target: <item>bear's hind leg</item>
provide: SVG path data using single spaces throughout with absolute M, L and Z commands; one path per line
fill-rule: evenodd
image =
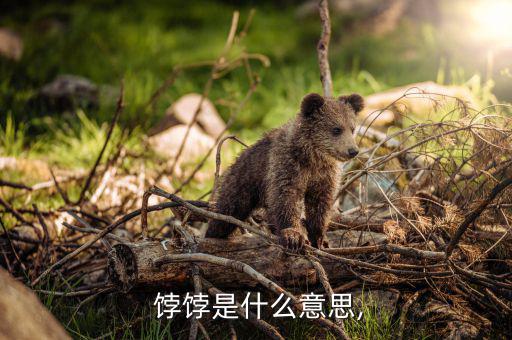
M 220 197 L 218 200 L 214 211 L 220 214 L 231 216 L 243 221 L 248 218 L 253 210 L 257 207 L 258 203 L 257 197 L 248 193 L 245 189 L 244 192 L 239 192 L 234 195 L 229 195 L 229 197 Z M 207 231 L 205 237 L 214 238 L 227 238 L 238 228 L 236 225 L 217 220 L 211 220 Z

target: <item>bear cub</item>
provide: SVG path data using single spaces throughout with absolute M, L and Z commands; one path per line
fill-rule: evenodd
M 235 217 L 241 220 L 247 219 L 255 208 L 265 207 L 268 223 L 273 233 L 279 236 L 281 244 L 290 249 L 297 250 L 308 244 L 318 248 L 327 247 L 326 233 L 339 182 L 339 162 L 355 157 L 359 152 L 354 137 L 356 115 L 364 106 L 363 98 L 357 94 L 335 98 L 325 97 L 313 93 L 305 96 L 302 101 L 300 111 L 294 119 L 286 124 L 267 133 L 256 143 L 242 152 L 234 164 L 230 166 L 222 176 L 210 201 L 210 205 L 215 212 Z M 237 226 L 221 221 L 211 220 L 205 237 L 226 238 L 236 230 Z M 306 220 L 300 219 L 304 211 Z

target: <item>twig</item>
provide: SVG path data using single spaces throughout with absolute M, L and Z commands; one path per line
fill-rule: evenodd
M 239 12 L 235 11 L 233 14 L 230 30 L 224 48 L 219 57 L 213 66 L 211 71 L 210 76 L 206 83 L 200 100 L 197 107 L 191 120 L 187 125 L 187 129 L 183 138 L 180 144 L 180 146 L 171 166 L 170 172 L 170 176 L 174 175 L 175 168 L 177 165 L 183 151 L 192 127 L 195 123 L 201 111 L 203 102 L 208 96 L 212 87 L 215 75 L 218 70 L 225 61 L 225 56 L 231 47 L 236 33 L 236 30 L 238 26 Z
M 67 325 L 68 327 L 82 306 L 83 306 L 92 301 L 101 294 L 113 291 L 115 289 L 112 287 L 106 287 L 108 288 L 104 288 L 89 296 L 80 302 L 74 310 L 71 316 Z
M 296 308 L 302 311 L 301 302 L 295 296 L 278 285 L 274 282 L 270 280 L 250 266 L 239 261 L 224 258 L 212 255 L 200 253 L 195 253 L 193 254 L 179 254 L 165 255 L 155 260 L 153 264 L 157 267 L 170 262 L 206 262 L 228 267 L 234 270 L 245 273 L 268 289 L 277 294 L 284 294 L 292 300 Z M 346 340 L 346 336 L 343 330 L 337 325 L 331 321 L 322 317 L 314 320 L 318 323 L 329 328 L 339 336 Z
M 97 234 L 102 231 L 101 230 L 94 228 L 84 228 L 75 226 L 70 224 L 66 222 L 61 223 L 66 227 L 72 230 L 83 233 L 90 234 Z M 111 239 L 120 243 L 126 243 L 129 241 L 125 239 L 118 236 L 114 234 L 108 234 L 104 237 Z M 107 246 L 108 250 L 109 246 Z
M 91 226 L 89 223 L 80 217 L 72 211 L 69 210 L 68 213 L 69 214 L 76 220 L 83 225 L 86 229 L 87 230 L 95 233 L 96 232 L 100 232 L 100 231 Z M 113 248 L 111 246 L 105 238 L 102 238 L 101 241 L 107 250 L 108 251 L 109 251 Z M 68 224 L 65 222 L 64 222 L 64 223 Z
M 5 201 L 0 197 L 0 204 L 20 222 L 24 224 L 33 226 L 33 224 L 29 222 L 13 207 L 8 203 Z
M 202 285 L 201 278 L 199 274 L 199 269 L 195 264 L 192 268 L 192 278 L 194 289 L 194 294 L 198 295 L 199 294 L 201 293 L 202 289 Z M 191 319 L 191 323 L 189 335 L 189 340 L 196 340 L 197 336 L 198 328 L 198 320 L 195 314 Z
M 40 289 L 33 290 L 37 293 L 41 293 L 47 295 L 51 295 L 65 297 L 70 297 L 87 296 L 98 293 L 99 292 L 104 292 L 108 290 L 110 290 L 114 287 L 107 286 L 102 289 L 88 289 L 76 291 L 66 292 L 53 291 L 43 290 L 38 290 Z
M 22 189 L 30 191 L 34 190 L 30 187 L 24 184 L 20 183 L 16 183 L 0 179 L 0 187 L 10 187 L 16 189 Z
M 318 59 L 321 77 L 320 77 L 323 89 L 324 96 L 331 97 L 333 93 L 333 87 L 330 68 L 328 58 L 329 45 L 331 32 L 330 15 L 329 17 L 328 0 L 320 0 L 318 5 L 319 9 L 320 16 L 322 24 L 322 30 L 320 39 L 318 43 L 317 48 Z
M 486 288 L 484 289 L 487 294 L 494 303 L 499 306 L 508 314 L 512 314 L 512 308 L 507 304 L 498 298 L 489 288 Z
M 216 165 L 214 178 L 214 182 L 212 191 L 212 195 L 214 194 L 218 185 L 219 178 L 220 174 L 221 158 L 221 152 L 223 143 L 228 139 L 232 139 L 236 141 L 246 147 L 248 147 L 247 145 L 236 136 L 234 135 L 228 135 L 230 136 L 226 136 L 220 140 L 217 146 L 216 155 Z
M 93 245 L 97 241 L 103 237 L 108 234 L 121 225 L 134 218 L 141 214 L 141 208 L 123 216 L 119 219 L 112 223 L 95 236 L 90 240 L 85 243 L 72 252 L 68 254 L 58 261 L 52 265 L 33 281 L 31 285 L 34 286 L 42 279 L 54 270 L 62 265 L 79 254 Z M 153 206 L 149 206 L 147 210 L 148 212 L 161 210 L 170 208 L 178 206 L 178 204 L 171 202 L 165 202 Z M 196 204 L 200 205 L 202 202 L 198 203 L 193 201 L 186 203 L 192 204 Z
M 490 275 L 484 275 L 484 274 L 465 269 L 458 266 L 450 260 L 448 259 L 448 263 L 451 269 L 460 274 L 468 278 L 472 281 L 488 288 L 494 289 L 497 287 L 503 288 L 512 291 L 512 283 L 502 282 L 505 281 L 501 278 Z
M 271 239 L 277 241 L 277 236 L 269 234 L 247 223 L 240 221 L 233 217 L 220 214 L 210 211 L 202 209 L 192 204 L 173 194 L 171 194 L 160 188 L 154 186 L 147 190 L 153 194 L 167 198 L 176 203 L 185 207 L 193 212 L 206 217 L 213 219 L 222 220 L 226 222 L 236 224 L 242 227 L 255 234 L 262 236 L 267 239 Z
M 512 177 L 503 180 L 494 187 L 491 191 L 487 198 L 483 201 L 470 213 L 466 217 L 460 225 L 451 240 L 446 249 L 446 258 L 449 258 L 452 253 L 454 249 L 469 226 L 475 221 L 491 202 L 495 199 L 498 194 L 512 184 Z
M 268 336 L 273 339 L 280 340 L 284 340 L 284 338 L 275 327 L 271 325 L 265 321 L 257 318 L 251 311 L 247 311 L 248 316 L 249 314 L 248 322 L 249 322 L 264 332 Z M 210 295 L 213 296 L 224 293 L 212 285 L 208 280 L 202 279 L 202 282 L 205 287 Z M 236 303 L 235 303 L 237 307 L 236 312 L 240 317 L 245 318 L 246 314 L 246 310 L 237 302 Z
M 254 92 L 259 82 L 255 82 L 251 84 L 251 85 L 249 90 L 244 98 L 240 103 L 238 107 L 234 113 L 230 115 L 229 119 L 221 133 L 218 135 L 214 144 L 207 152 L 191 173 L 186 180 L 182 182 L 178 188 L 174 191 L 174 195 L 175 194 L 179 193 L 185 186 L 189 184 L 191 180 L 195 177 L 196 173 L 203 167 L 213 150 L 220 140 L 226 131 L 230 128 L 239 112 L 240 112 Z
M 141 227 L 142 237 L 144 240 L 148 238 L 147 216 L 148 202 L 150 197 L 152 193 L 149 190 L 144 192 L 142 200 L 141 209 Z
M 24 264 L 19 257 L 15 248 L 8 232 L 1 218 L 0 219 L 0 224 L 7 238 L 12 251 L 16 259 L 25 275 L 27 277 L 28 274 L 26 268 Z
M 78 200 L 75 204 L 79 205 L 82 203 L 86 193 L 88 190 L 96 171 L 99 164 L 100 163 L 109 141 L 110 140 L 116 124 L 120 115 L 123 110 L 124 106 L 124 82 L 121 82 L 120 94 L 118 99 L 117 106 L 115 113 L 109 126 L 105 141 L 99 154 L 93 166 L 90 171 L 85 183 L 84 187 L 83 187 Z
M 49 233 L 48 228 L 43 216 L 42 215 L 39 211 L 36 204 L 34 203 L 32 206 L 42 228 L 44 233 L 44 236 L 42 241 L 44 246 L 47 247 L 51 240 Z
M 166 192 L 158 187 L 154 186 L 150 190 L 152 193 L 169 199 L 189 209 L 196 214 L 204 216 L 208 218 L 219 220 L 233 224 L 245 229 L 253 233 L 263 237 L 279 247 L 277 235 L 269 234 L 245 222 L 239 220 L 231 216 L 224 215 L 206 210 L 193 205 L 177 196 Z M 377 270 L 393 274 L 402 275 L 411 275 L 419 277 L 427 277 L 434 275 L 439 277 L 450 276 L 453 274 L 449 271 L 441 272 L 424 272 L 404 270 L 398 270 L 385 267 L 353 259 L 345 258 L 331 254 L 325 251 L 306 245 L 305 250 L 309 251 L 321 257 L 333 260 L 338 261 L 344 264 L 369 269 Z
M 397 337 L 399 340 L 403 339 L 403 336 L 407 319 L 407 314 L 410 308 L 416 301 L 425 291 L 426 290 L 419 290 L 412 295 L 402 307 L 400 317 L 399 324 L 399 328 Z
M 413 258 L 421 259 L 438 260 L 442 260 L 445 256 L 445 252 L 438 252 L 418 249 L 399 245 L 389 244 L 381 244 L 377 245 L 366 246 L 356 247 L 334 248 L 328 248 L 324 250 L 331 254 L 342 255 L 346 255 L 367 254 L 383 252 L 390 253 L 394 253 Z
M 348 290 L 356 287 L 360 285 L 361 283 L 361 281 L 357 279 L 354 279 L 338 287 L 334 288 L 333 289 L 333 293 L 342 293 Z
M 51 166 L 49 166 L 48 169 L 52 178 L 52 180 L 57 190 L 57 191 L 67 205 L 71 205 L 71 203 L 67 194 L 61 187 L 59 182 L 57 179 Z
M 203 337 L 206 339 L 204 340 L 209 340 L 211 339 L 206 329 L 203 324 L 199 321 L 197 321 L 197 324 L 199 329 L 203 335 Z
M 308 256 L 309 259 L 316 271 L 318 276 L 318 278 L 328 296 L 330 301 L 332 301 L 333 295 L 334 293 L 329 281 L 327 274 L 321 263 L 318 260 L 311 256 Z M 336 319 L 336 317 L 334 321 L 340 328 L 344 334 L 344 338 L 350 339 L 348 335 L 345 332 L 343 321 L 342 319 Z

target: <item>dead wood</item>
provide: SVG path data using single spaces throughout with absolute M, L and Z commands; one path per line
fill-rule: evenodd
M 84 186 L 81 191 L 77 203 L 76 201 L 77 206 L 81 204 L 89 187 L 104 153 L 109 142 L 119 117 L 123 110 L 124 106 L 124 86 L 121 82 L 121 88 L 116 110 L 114 114 L 107 133 L 105 141 L 99 154 L 94 164 L 89 173 Z
M 257 318 L 258 317 L 251 312 L 248 312 L 249 318 L 247 320 L 257 328 L 261 330 L 268 336 L 273 339 L 278 340 L 283 340 L 285 339 L 279 332 L 276 328 L 265 321 Z M 207 281 L 208 280 L 203 279 L 202 282 L 209 294 L 213 296 L 224 293 Z M 240 303 L 236 302 L 237 307 L 236 312 L 242 319 L 245 318 L 246 310 L 242 307 Z M 234 338 L 236 339 L 236 334 L 234 334 Z M 233 329 L 232 327 L 229 328 Z
M 496 185 L 486 199 L 481 202 L 470 214 L 468 214 L 464 220 L 459 226 L 456 232 L 448 245 L 446 249 L 446 257 L 449 258 L 453 250 L 460 240 L 460 239 L 467 229 L 482 213 L 485 209 L 496 197 L 499 194 L 509 186 L 512 185 L 512 177 L 505 179 Z
M 22 189 L 30 191 L 33 190 L 31 187 L 24 185 L 26 184 L 12 182 L 0 179 L 0 187 L 8 187 L 16 189 Z
M 155 263 L 156 260 L 168 255 L 182 254 L 186 248 L 185 244 L 175 240 L 166 240 L 162 241 L 148 241 L 115 245 L 109 255 L 109 262 L 108 266 L 111 281 L 124 290 L 134 287 L 163 286 L 181 287 L 190 285 L 189 274 L 192 268 L 192 262 L 168 263 L 158 267 Z M 280 285 L 293 287 L 311 285 L 318 283 L 318 278 L 315 268 L 307 258 L 293 254 L 286 253 L 283 248 L 255 235 L 245 234 L 228 240 L 197 238 L 197 253 L 208 254 L 244 263 L 254 268 Z M 234 270 L 230 270 L 214 264 L 202 263 L 200 267 L 202 276 L 216 286 L 224 288 L 249 287 L 255 287 L 258 283 L 247 275 Z M 321 260 L 322 264 L 325 268 L 331 282 L 339 282 L 353 276 L 343 266 L 333 261 Z M 340 231 L 328 232 L 329 241 L 335 244 L 343 242 L 344 232 Z
M 320 70 L 320 77 L 323 89 L 324 96 L 331 97 L 333 94 L 333 87 L 331 73 L 328 59 L 328 55 L 329 45 L 331 33 L 331 27 L 329 13 L 328 4 L 327 0 L 320 0 L 318 5 L 322 26 L 322 30 L 320 39 L 318 43 L 317 48 L 318 59 Z
M 19 196 L 30 196 L 34 191 L 54 186 L 66 203 L 63 207 L 45 212 L 13 206 L 14 198 L 0 198 L 1 216 L 6 215 L 16 225 L 0 236 L 0 261 L 11 272 L 39 283 L 51 274 L 70 281 L 79 273 L 89 281 L 71 292 L 38 290 L 37 293 L 83 299 L 78 308 L 104 292 L 166 287 L 218 294 L 223 289 L 265 289 L 274 294 L 283 294 L 292 300 L 294 308 L 300 310 L 301 305 L 294 293 L 308 287 L 329 295 L 347 291 L 360 285 L 367 287 L 395 286 L 406 291 L 407 300 L 402 308 L 398 335 L 403 337 L 408 316 L 430 299 L 431 305 L 452 318 L 447 328 L 466 323 L 454 317 L 454 310 L 483 319 L 493 318 L 493 326 L 505 311 L 510 314 L 512 283 L 510 273 L 510 191 L 505 189 L 511 184 L 505 171 L 511 162 L 501 157 L 511 150 L 509 122 L 497 123 L 464 105 L 465 100 L 440 91 L 429 94 L 420 88 L 385 96 L 385 101 L 373 108 L 378 115 L 389 110 L 394 115 L 405 116 L 404 103 L 420 102 L 435 110 L 441 97 L 461 105 L 457 119 L 413 124 L 390 135 L 367 126 L 358 127 L 357 132 L 367 149 L 345 169 L 340 195 L 351 196 L 350 209 L 333 215 L 329 249 L 304 248 L 304 254 L 290 253 L 276 243 L 276 236 L 265 230 L 265 217 L 256 215 L 245 222 L 209 211 L 207 202 L 186 200 L 175 195 L 193 180 L 216 147 L 219 161 L 221 147 L 225 133 L 258 84 L 260 78 L 252 72 L 248 60 L 261 58 L 245 52 L 230 61 L 223 54 L 246 33 L 236 34 L 238 13 L 234 14 L 225 50 L 217 60 L 176 67 L 143 109 L 149 109 L 185 68 L 209 66 L 213 69 L 203 91 L 201 102 L 207 98 L 213 81 L 243 64 L 250 80 L 248 93 L 234 108 L 225 129 L 201 160 L 176 188 L 170 185 L 172 194 L 156 187 L 143 191 L 166 174 L 173 174 L 187 140 L 189 126 L 171 166 L 156 176 L 146 166 L 144 156 L 122 151 L 122 137 L 109 159 L 129 159 L 139 166 L 126 169 L 110 161 L 100 165 L 119 113 L 114 116 L 102 149 L 92 169 L 87 174 L 58 180 L 52 173 L 53 181 L 32 186 L 0 180 L 0 186 Z M 322 33 L 317 49 L 324 95 L 332 95 L 332 82 L 328 61 L 330 27 L 327 0 L 319 2 Z M 228 240 L 204 239 L 194 227 L 214 218 L 234 224 L 246 233 Z M 123 182 L 121 176 L 137 178 L 129 195 L 107 194 L 106 182 Z M 170 209 L 174 215 L 159 228 L 148 229 L 148 212 Z M 66 181 L 86 179 L 78 203 L 69 201 L 64 185 Z M 314 321 L 340 338 L 348 338 L 338 320 L 321 319 Z M 367 203 L 369 175 L 378 176 L 381 182 L 374 180 L 382 200 Z M 264 322 L 248 320 L 272 338 L 284 338 L 274 326 Z M 208 334 L 202 323 L 193 318 L 189 334 L 189 339 L 195 339 L 199 330 L 208 339 Z M 149 195 L 157 195 L 173 201 L 149 206 Z M 86 191 L 98 182 L 96 193 L 89 199 Z M 22 233 L 23 228 L 32 228 L 30 237 Z M 488 322 L 481 322 L 478 328 L 489 328 Z M 392 183 L 388 187 L 382 188 L 383 179 Z M 120 203 L 108 204 L 114 195 Z M 106 268 L 113 284 L 106 282 Z M 190 124 L 197 120 L 199 105 Z M 380 96 L 367 97 L 368 104 Z M 141 214 L 141 224 L 132 221 Z M 97 205 L 100 196 L 107 204 Z M 221 170 L 217 160 L 216 179 Z M 61 235 L 55 231 L 65 225 Z M 111 248 L 109 241 L 120 242 Z M 338 206 L 345 207 L 343 198 Z M 472 209 L 473 200 L 479 203 Z

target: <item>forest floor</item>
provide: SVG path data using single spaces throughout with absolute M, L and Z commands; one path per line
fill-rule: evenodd
M 0 60 L 0 180 L 41 188 L 20 193 L 19 188 L 0 186 L 0 198 L 21 213 L 22 220 L 38 224 L 33 204 L 54 228 L 67 218 L 64 213 L 82 199 L 80 208 L 101 215 L 110 222 L 140 206 L 143 192 L 153 184 L 162 185 L 158 178 L 168 177 L 167 188 L 180 189 L 180 198 L 207 200 L 213 185 L 216 164 L 213 156 L 208 158 L 198 172 L 193 173 L 203 155 L 177 164 L 149 148 L 149 131 L 159 124 L 169 106 L 187 93 L 203 93 L 211 76 L 211 62 L 223 52 L 234 10 L 240 10 L 238 34 L 225 57 L 232 61 L 244 55 L 251 67 L 241 62 L 220 70 L 208 95 L 224 122 L 235 116 L 229 131 L 247 144 L 255 142 L 262 133 L 285 122 L 295 115 L 302 97 L 309 92 L 321 92 L 316 55 L 319 26 L 317 14 L 301 18 L 298 26 L 295 8 L 261 4 L 253 14 L 249 6 L 231 6 L 222 2 L 196 1 L 178 5 L 161 1 L 139 3 L 77 2 L 66 7 L 50 2 L 28 10 L 11 9 L 3 23 L 19 32 L 24 42 L 23 57 L 18 61 Z M 443 43 L 439 33 L 430 25 L 403 21 L 397 30 L 380 37 L 363 33 L 345 34 L 359 18 L 354 15 L 334 19 L 330 57 L 335 90 L 347 93 L 374 94 L 399 86 L 428 80 L 465 90 L 480 108 L 493 107 L 492 112 L 503 119 L 485 123 L 504 134 L 509 128 L 502 123 L 510 118 L 509 108 L 497 108 L 492 79 L 480 76 L 479 70 L 446 64 L 441 53 Z M 154 295 L 94 292 L 91 298 L 61 296 L 57 294 L 94 286 L 104 276 L 105 257 L 95 259 L 104 272 L 98 273 L 91 263 L 82 271 L 51 276 L 32 287 L 45 305 L 59 320 L 73 338 L 159 339 L 188 337 L 189 323 L 184 319 L 169 320 L 155 318 Z M 360 305 L 364 322 L 345 321 L 345 331 L 353 339 L 394 339 L 399 334 L 412 338 L 434 338 L 446 330 L 444 325 L 411 320 L 403 330 L 399 307 L 389 310 L 370 299 Z M 99 98 L 65 111 L 44 105 L 36 99 L 41 87 L 63 74 L 80 75 L 98 86 Z M 474 151 L 475 141 L 467 142 L 466 135 L 429 142 L 416 151 L 424 155 L 438 155 L 437 169 L 448 177 L 459 172 L 485 168 L 485 164 L 471 164 L 471 170 L 464 167 Z M 389 135 L 397 133 L 401 142 L 411 142 L 401 132 L 414 125 L 460 122 L 466 118 L 464 110 L 451 104 L 430 110 L 429 116 L 409 109 L 400 122 L 389 124 L 385 130 Z M 21 249 L 27 261 L 41 261 L 32 274 L 17 267 L 15 276 L 28 283 L 65 253 L 61 248 L 43 255 L 47 263 L 34 255 L 39 253 L 28 247 Z M 305 339 L 322 333 L 313 322 L 294 321 L 275 321 L 289 339 Z M 507 161 L 506 145 L 495 146 L 496 137 L 483 134 L 486 146 L 497 147 L 486 160 L 496 165 Z M 450 191 L 445 197 L 457 207 L 452 224 L 474 207 Z M 264 334 L 242 321 L 234 325 L 239 339 L 265 338 Z M 388 190 L 405 193 L 412 179 L 398 178 L 377 181 Z M 222 151 L 222 168 L 232 162 L 243 146 L 235 142 L 227 142 Z M 4 205 L 0 217 L 5 228 L 12 231 L 24 224 Z M 166 210 L 150 214 L 151 232 L 166 227 L 170 215 Z M 229 327 L 210 321 L 204 324 L 212 338 L 229 338 Z M 91 184 L 84 183 L 105 144 L 106 148 Z M 173 66 L 190 64 L 194 67 L 177 72 L 170 85 L 158 90 L 173 74 Z M 422 142 L 429 133 L 443 133 L 430 125 L 413 137 Z M 504 246 L 491 255 L 504 261 L 510 261 L 509 249 Z M 479 259 L 488 247 L 463 253 L 471 260 Z M 108 173 L 121 184 L 100 189 Z M 125 104 L 115 124 L 111 124 L 120 96 Z M 391 167 L 379 169 L 379 175 L 395 171 L 399 165 L 393 163 Z M 357 207 L 349 197 L 340 203 L 347 209 Z M 405 236 L 387 234 L 393 241 L 407 243 Z M 477 201 L 484 198 L 491 189 L 485 187 L 478 197 L 468 196 Z M 362 163 L 351 167 L 352 174 L 367 168 Z M 460 190 L 474 190 L 481 178 Z M 361 195 L 361 188 L 351 185 L 353 196 Z M 362 139 L 370 150 L 376 142 Z M 377 150 L 375 156 L 384 157 L 388 151 Z M 62 242 L 73 235 L 58 236 Z M 404 213 L 415 207 L 404 207 Z M 130 232 L 139 227 L 134 223 Z M 207 65 L 193 65 L 204 61 Z

